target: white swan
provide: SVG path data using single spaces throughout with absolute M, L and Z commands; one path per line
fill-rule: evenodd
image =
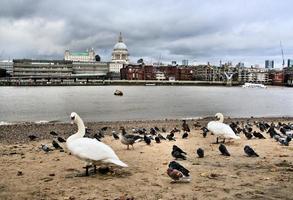
M 218 139 L 221 138 L 223 139 L 223 142 L 225 142 L 225 139 L 240 139 L 240 137 L 236 135 L 229 125 L 228 125 L 224 123 L 223 124 L 224 118 L 223 114 L 219 113 L 218 113 L 214 116 L 216 117 L 220 120 L 216 121 L 210 121 L 207 126 L 208 130 L 215 134 L 217 136 L 217 140 L 216 143 L 218 143 Z
M 110 163 L 123 167 L 127 167 L 127 164 L 123 163 L 118 157 L 112 149 L 112 148 L 105 144 L 95 139 L 82 137 L 85 135 L 85 127 L 83 122 L 79 115 L 74 112 L 72 113 L 71 114 L 71 123 L 73 124 L 77 124 L 78 128 L 78 132 L 72 135 L 66 140 L 66 144 L 69 151 L 74 155 L 87 163 L 86 167 L 86 175 L 88 175 L 88 169 L 91 163 L 94 166 L 96 172 L 96 165 L 105 163 L 112 164 Z

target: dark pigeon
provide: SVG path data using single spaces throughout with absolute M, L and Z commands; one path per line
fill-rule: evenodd
M 182 172 L 184 176 L 189 176 L 189 170 L 188 170 L 177 162 L 175 161 L 171 161 L 168 166 L 169 168 L 178 170 L 178 171 Z
M 261 139 L 267 139 L 259 132 L 254 131 L 253 134 L 254 137 Z
M 203 158 L 204 156 L 204 150 L 202 148 L 198 148 L 197 150 L 197 154 L 199 158 Z
M 259 157 L 259 156 L 250 146 L 246 145 L 244 148 L 244 152 L 246 153 L 248 157 Z
M 37 137 L 38 139 L 38 137 L 32 134 L 28 136 L 31 142 L 32 141 L 34 141 Z
M 63 143 L 67 141 L 61 137 L 58 137 L 57 140 L 61 143 Z
M 159 137 L 157 135 L 155 138 L 156 143 L 160 143 L 161 142 Z
M 187 153 L 182 150 L 182 149 L 175 145 L 173 145 L 172 149 L 179 152 L 187 155 Z
M 54 136 L 55 136 L 59 135 L 54 131 L 51 131 L 50 134 Z
M 230 156 L 230 154 L 227 149 L 225 145 L 224 144 L 220 144 L 219 148 L 219 152 L 220 151 L 222 155 L 226 156 Z
M 151 139 L 145 135 L 144 136 L 144 140 L 148 146 L 149 145 L 151 144 Z
M 187 131 L 186 133 L 185 131 L 182 136 L 182 139 L 187 139 L 188 135 Z
M 119 140 L 119 136 L 114 132 L 112 132 L 112 135 L 115 140 Z
M 52 144 L 55 149 L 63 149 L 59 144 L 59 143 L 54 140 L 53 139 Z

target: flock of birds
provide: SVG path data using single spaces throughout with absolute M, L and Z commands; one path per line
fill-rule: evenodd
M 65 140 L 53 131 L 49 133 L 54 137 L 51 146 L 63 152 L 63 147 L 58 143 L 66 143 L 66 146 L 70 153 L 86 163 L 85 168 L 87 177 L 89 174 L 89 168 L 93 167 L 96 174 L 96 166 L 107 165 L 113 164 L 122 167 L 128 167 L 128 165 L 121 161 L 110 146 L 105 144 L 101 141 L 105 134 L 107 127 L 102 128 L 100 131 L 90 138 L 90 129 L 86 128 L 82 120 L 78 114 L 73 112 L 70 116 L 72 123 L 77 125 L 78 131 Z M 231 155 L 227 148 L 224 144 L 226 140 L 239 140 L 242 133 L 249 141 L 251 138 L 264 139 L 269 136 L 282 145 L 288 146 L 293 136 L 293 124 L 288 124 L 279 122 L 278 124 L 270 123 L 262 121 L 259 122 L 255 121 L 252 123 L 248 120 L 246 123 L 237 121 L 229 124 L 224 124 L 224 117 L 221 113 L 217 113 L 215 116 L 219 120 L 211 121 L 207 124 L 207 127 L 203 127 L 198 122 L 194 124 L 194 127 L 202 129 L 202 134 L 204 138 L 210 133 L 216 136 L 216 144 L 219 144 L 219 139 L 223 139 L 219 146 L 219 152 L 224 156 L 229 156 Z M 181 133 L 181 130 L 175 127 L 169 133 L 163 128 L 154 127 L 149 130 L 142 128 L 138 128 L 132 129 L 132 133 L 127 133 L 124 127 L 120 127 L 121 134 L 112 130 L 112 135 L 115 140 L 120 140 L 122 144 L 127 146 L 128 150 L 130 145 L 134 150 L 134 145 L 138 142 L 144 141 L 148 146 L 154 141 L 161 144 L 161 140 L 176 141 L 175 133 Z M 176 145 L 173 145 L 171 153 L 172 157 L 176 160 L 170 162 L 168 166 L 167 173 L 172 180 L 176 182 L 189 182 L 191 178 L 189 170 L 180 164 L 178 160 L 187 160 L 187 153 Z M 250 157 L 260 157 L 253 148 L 245 144 L 244 149 L 245 154 Z M 187 139 L 190 133 L 189 125 L 183 119 L 182 128 L 183 132 L 182 139 Z M 203 148 L 199 148 L 195 151 L 199 158 L 204 158 L 205 153 Z M 41 147 L 43 151 L 48 152 L 53 150 L 47 145 L 42 145 Z M 32 135 L 28 136 L 31 140 L 35 140 L 37 136 Z

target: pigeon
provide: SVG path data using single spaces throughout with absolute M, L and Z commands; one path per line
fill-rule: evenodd
M 47 153 L 50 151 L 52 151 L 52 149 L 51 149 L 45 144 L 41 144 L 41 149 Z
M 274 127 L 274 125 L 273 125 L 271 126 L 270 126 L 269 130 L 266 132 L 269 133 L 271 138 L 272 138 L 276 135 L 282 136 L 281 135 L 277 133 Z
M 129 145 L 131 145 L 133 149 L 134 149 L 134 148 L 133 144 L 137 142 L 141 141 L 142 137 L 138 135 L 127 134 L 124 127 L 121 127 L 120 130 L 122 130 L 122 134 L 121 141 L 122 144 L 127 145 L 127 149 L 129 149 Z
M 247 144 L 244 148 L 244 152 L 249 156 L 247 157 L 259 157 L 259 155 L 249 146 Z
M 190 182 L 190 177 L 184 176 L 182 172 L 176 169 L 168 168 L 167 171 L 168 176 L 174 180 L 172 181 L 178 182 L 176 181 L 181 182 Z
M 158 132 L 161 130 L 159 128 L 155 126 L 154 129 Z
M 219 152 L 220 151 L 222 155 L 226 156 L 230 156 L 230 154 L 227 149 L 225 145 L 224 144 L 220 144 L 219 148 Z
M 172 141 L 170 140 L 176 141 L 174 135 L 174 133 L 172 132 L 165 137 L 170 141 Z
M 186 132 L 190 132 L 190 129 L 187 123 L 186 124 L 186 120 L 183 120 L 182 129 L 182 130 Z
M 51 131 L 50 134 L 54 136 L 55 136 L 59 135 L 54 131 Z
M 144 136 L 144 140 L 148 146 L 149 145 L 151 144 L 151 139 L 145 135 Z
M 61 137 L 57 137 L 57 140 L 61 143 L 63 143 L 67 141 Z
M 186 156 L 178 151 L 176 150 L 172 150 L 171 155 L 176 159 L 181 159 L 186 160 Z
M 166 140 L 166 138 L 159 133 L 158 135 L 159 139 L 164 140 Z
M 58 143 L 58 141 L 57 143 L 54 139 L 52 142 L 53 147 L 56 149 L 63 149 Z
M 156 136 L 155 139 L 156 143 L 160 143 L 160 137 Z
M 261 139 L 267 139 L 259 132 L 254 131 L 253 133 L 254 137 Z
M 205 127 L 203 127 L 200 129 L 204 132 L 202 133 L 204 138 L 206 137 L 209 130 Z
M 197 154 L 199 158 L 203 158 L 204 156 L 204 150 L 202 148 L 198 148 L 197 150 Z
M 105 131 L 109 128 L 107 127 L 102 127 L 101 130 L 103 131 Z
M 284 138 L 280 137 L 278 141 L 279 141 L 279 143 L 285 146 L 289 146 L 290 140 L 291 142 L 291 137 L 286 136 L 288 137 Z
M 185 131 L 182 136 L 182 139 L 187 139 L 188 135 L 187 131 L 186 133 Z
M 115 132 L 114 130 L 112 133 L 112 135 L 115 140 L 119 140 L 119 137 Z
M 175 150 L 186 155 L 188 154 L 182 150 L 182 149 L 175 145 L 174 144 L 172 148 L 174 149 L 172 150 Z
M 247 139 L 249 140 L 254 136 L 250 133 L 246 131 L 248 130 L 245 129 L 243 129 L 243 132 Z
M 157 131 L 153 128 L 150 128 L 150 134 L 152 135 L 156 135 Z
M 198 121 L 192 125 L 195 126 L 193 127 L 197 128 L 201 127 L 200 123 Z
M 38 137 L 32 134 L 28 136 L 31 142 L 32 141 L 34 141 L 37 137 L 38 139 Z
M 169 168 L 178 170 L 178 171 L 182 172 L 184 176 L 189 176 L 189 170 L 188 170 L 177 162 L 175 161 L 171 161 L 168 166 Z

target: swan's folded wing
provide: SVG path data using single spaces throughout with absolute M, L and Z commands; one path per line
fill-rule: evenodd
M 81 158 L 82 159 L 87 159 L 99 161 L 99 160 L 114 159 L 119 159 L 118 157 L 112 149 L 112 148 L 105 144 L 94 139 L 88 138 L 78 138 L 80 139 L 76 139 L 68 144 L 68 148 L 72 153 L 73 154 Z

